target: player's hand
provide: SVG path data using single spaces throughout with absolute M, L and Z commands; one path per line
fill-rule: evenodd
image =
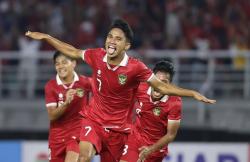
M 41 40 L 48 37 L 50 35 L 38 32 L 34 32 L 28 31 L 25 33 L 25 36 L 38 40 Z
M 74 89 L 69 89 L 66 93 L 66 98 L 65 102 L 66 104 L 70 104 L 74 98 L 75 93 L 76 95 L 76 90 Z
M 194 90 L 194 95 L 193 96 L 196 100 L 211 104 L 217 103 L 216 102 L 216 100 L 209 99 L 199 93 L 195 91 Z
M 137 162 L 144 162 L 146 160 L 147 156 L 151 154 L 152 152 L 152 151 L 149 146 L 143 146 L 139 148 L 140 153 L 139 154 L 139 160 L 138 158 Z

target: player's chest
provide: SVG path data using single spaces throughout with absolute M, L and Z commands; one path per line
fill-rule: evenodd
M 133 82 L 134 76 L 135 76 L 133 71 L 127 68 L 123 67 L 119 67 L 115 70 L 109 69 L 105 66 L 107 65 L 103 65 L 96 69 L 95 70 L 93 75 L 94 77 L 94 81 L 96 86 L 99 91 L 104 90 L 112 90 L 117 92 L 124 91 L 124 89 L 129 89 L 133 87 L 137 84 L 134 80 Z
M 59 102 L 61 101 L 65 101 L 67 92 L 70 89 L 74 89 L 76 90 L 76 94 L 74 96 L 74 101 L 77 101 L 82 100 L 83 97 L 86 96 L 87 91 L 79 84 L 76 84 L 71 87 L 66 87 L 61 85 L 57 86 L 54 90 L 54 93 L 56 97 Z
M 157 120 L 165 120 L 163 121 L 167 120 L 169 112 L 168 107 L 167 105 L 161 102 L 157 103 L 153 103 L 148 100 L 146 102 L 145 100 L 142 106 L 142 111 L 141 109 L 142 114 L 146 115 L 151 118 L 153 118 Z

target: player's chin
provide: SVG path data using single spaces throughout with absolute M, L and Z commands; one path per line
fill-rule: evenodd
M 157 95 L 152 96 L 156 99 L 159 99 L 163 96 L 161 95 L 157 96 L 159 95 Z
M 58 74 L 60 78 L 66 78 L 67 77 L 67 73 L 60 73 Z
M 113 58 L 117 56 L 116 52 L 112 53 L 107 53 L 108 57 Z

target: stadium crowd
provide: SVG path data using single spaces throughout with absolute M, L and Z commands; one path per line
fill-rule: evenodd
M 114 0 L 45 0 L 41 1 L 37 0 L 0 0 L 0 36 L 1 40 L 0 51 L 13 50 L 21 50 L 20 40 L 27 29 L 35 31 L 40 31 L 45 32 L 81 48 L 94 47 L 103 45 L 103 37 L 106 33 L 108 25 L 115 18 L 120 16 L 126 19 L 131 25 L 135 33 L 135 39 L 133 45 L 133 49 L 145 49 L 149 48 L 158 49 L 228 49 L 236 47 L 242 49 L 250 49 L 250 34 L 249 30 L 250 24 L 250 2 L 243 0 L 147 0 L 126 0 L 122 1 Z M 44 43 L 40 45 L 40 50 L 52 50 L 51 47 Z

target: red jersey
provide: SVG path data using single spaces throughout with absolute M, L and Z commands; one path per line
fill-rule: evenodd
M 116 66 L 110 66 L 107 62 L 107 58 L 106 51 L 100 47 L 96 49 L 91 49 L 83 51 L 83 60 L 92 67 L 93 94 L 90 104 L 90 108 L 85 115 L 91 120 L 92 120 L 107 128 L 115 129 L 118 131 L 125 131 L 129 129 L 126 125 L 127 121 L 127 116 L 132 106 L 135 93 L 135 89 L 138 87 L 140 82 L 145 82 L 151 79 L 153 75 L 152 71 L 148 68 L 140 61 L 134 58 L 130 57 L 126 54 L 120 64 Z
M 142 83 L 139 87 L 136 96 L 139 102 L 140 106 L 136 108 L 136 113 L 137 113 L 135 125 L 135 131 L 139 133 L 143 140 L 146 144 L 150 145 L 154 143 L 160 139 L 162 137 L 167 134 L 167 130 L 168 120 L 180 120 L 181 118 L 181 112 L 182 102 L 180 97 L 173 96 L 169 96 L 165 95 L 160 101 L 153 102 L 151 98 L 151 92 L 152 90 L 150 86 L 146 84 Z
M 53 106 L 57 106 L 61 104 L 65 101 L 66 97 L 66 93 L 68 89 L 77 89 L 77 93 L 67 109 L 66 109 L 64 113 L 61 117 L 54 121 L 50 122 L 49 138 L 49 142 L 51 143 L 55 143 L 62 142 L 62 140 L 67 140 L 68 136 L 72 133 L 78 132 L 76 136 L 79 136 L 81 125 L 81 117 L 79 114 L 80 111 L 85 108 L 85 107 L 88 103 L 89 99 L 89 92 L 91 91 L 90 78 L 88 78 L 84 76 L 78 76 L 75 72 L 74 75 L 74 80 L 71 84 L 65 85 L 63 84 L 58 75 L 55 79 L 48 81 L 45 87 L 45 93 L 46 107 Z M 71 137 L 74 138 L 76 137 Z

